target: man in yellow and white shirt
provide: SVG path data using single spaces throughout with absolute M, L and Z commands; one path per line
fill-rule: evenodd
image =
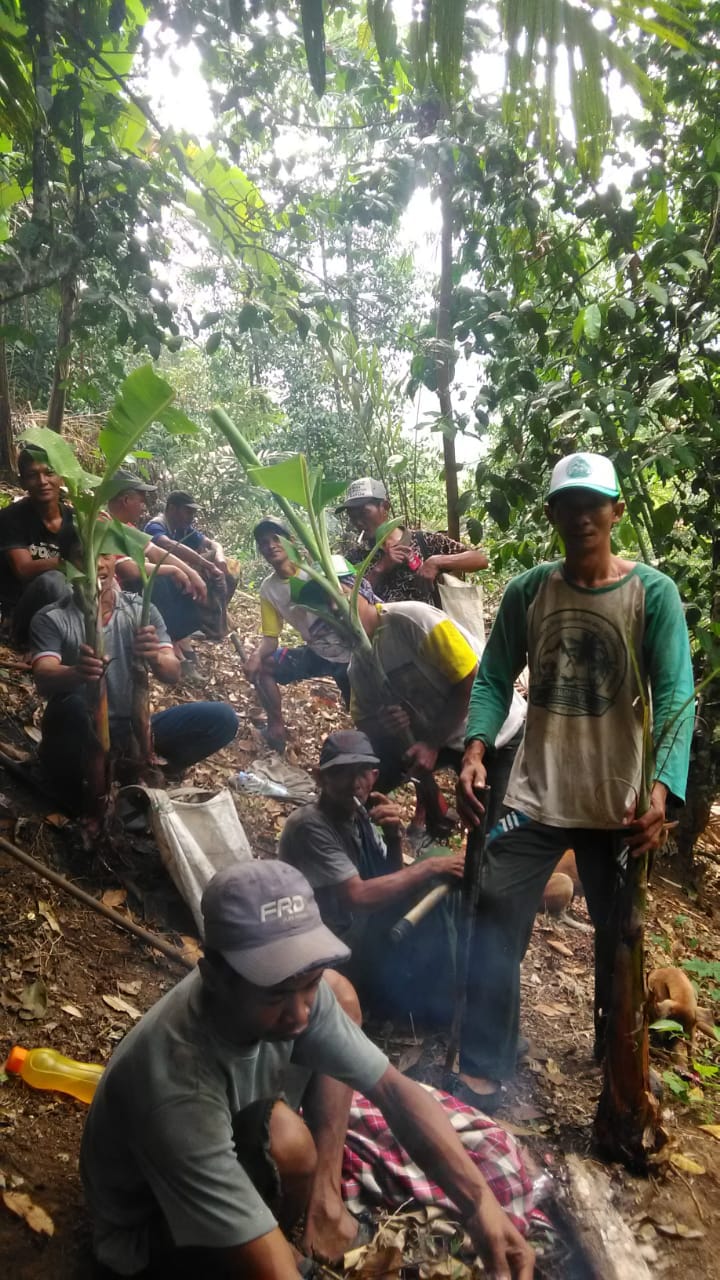
M 462 758 L 470 695 L 483 648 L 478 639 L 433 606 L 413 601 L 374 605 L 360 597 L 358 614 L 372 645 L 374 664 L 381 674 L 381 681 L 372 678 L 372 669 L 359 653 L 352 658 L 349 669 L 351 692 L 350 713 L 357 726 L 368 735 L 380 760 L 379 790 L 386 791 L 396 786 L 412 767 L 430 773 L 437 767 L 459 768 Z M 497 737 L 493 751 L 491 789 L 500 806 L 525 719 L 526 707 L 521 695 L 515 693 L 507 717 Z
M 347 672 L 351 649 L 338 630 L 292 598 L 290 583 L 294 576 L 305 576 L 290 559 L 281 540 L 291 538 L 290 532 L 278 519 L 264 518 L 255 527 L 253 532 L 258 550 L 273 570 L 260 585 L 260 598 L 262 639 L 245 663 L 245 674 L 254 682 L 267 715 L 266 739 L 273 749 L 283 750 L 287 741 L 279 686 L 322 676 L 334 678 L 347 706 L 350 694 Z M 281 633 L 286 622 L 297 631 L 305 643 L 293 648 L 280 645 Z

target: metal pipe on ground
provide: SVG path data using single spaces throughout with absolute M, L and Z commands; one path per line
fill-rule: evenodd
M 194 963 L 177 948 L 160 936 L 142 927 L 92 896 L 60 874 L 48 868 L 26 852 L 0 836 L 0 849 L 14 858 L 26 867 L 107 919 L 117 926 L 135 936 L 148 946 L 162 953 L 165 957 L 189 970 L 195 967 Z

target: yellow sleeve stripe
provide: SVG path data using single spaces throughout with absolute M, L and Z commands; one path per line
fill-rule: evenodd
M 420 655 L 443 674 L 451 684 L 457 684 L 467 677 L 475 668 L 478 662 L 477 656 L 462 634 L 448 618 L 434 627 L 424 639 L 420 649 Z
M 263 597 L 260 597 L 261 624 L 261 630 L 263 636 L 271 638 L 278 638 L 281 634 L 283 627 L 283 619 L 272 603 Z

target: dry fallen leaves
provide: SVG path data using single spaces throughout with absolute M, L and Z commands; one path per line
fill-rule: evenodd
M 121 1012 L 125 1013 L 135 1020 L 142 1018 L 142 1012 L 121 996 L 103 994 L 101 997 L 104 1003 L 117 1012 Z
M 67 816 L 61 813 L 52 813 L 45 816 L 44 822 L 56 828 L 61 828 L 67 825 L 70 820 Z
M 669 1157 L 669 1161 L 672 1166 L 682 1172 L 690 1174 L 701 1175 L 706 1173 L 705 1167 L 695 1159 L 682 1153 L 672 1152 Z
M 131 981 L 118 981 L 117 985 L 119 990 L 126 995 L 137 996 L 141 988 L 142 984 L 141 979 Z
M 82 1012 L 76 1005 L 70 1004 L 65 1004 L 61 1006 L 61 1010 L 66 1013 L 75 1018 L 82 1018 L 83 1016 Z
M 46 921 L 52 931 L 58 934 L 62 934 L 62 931 L 51 905 L 48 901 L 40 899 L 37 904 L 39 913 Z
M 40 1019 L 44 1017 L 47 1010 L 48 1000 L 47 987 L 42 979 L 38 979 L 24 987 L 20 997 L 20 1007 L 17 1012 L 21 1019 L 27 1021 Z
M 555 1002 L 551 1004 L 541 1003 L 535 1004 L 534 1009 L 543 1016 L 552 1018 L 571 1014 L 573 1011 L 570 1006 Z
M 125 889 L 109 889 L 102 894 L 101 901 L 105 906 L 116 909 L 124 905 L 126 901 L 127 894 Z
M 194 964 L 202 957 L 202 949 L 197 940 L 189 935 L 180 935 L 182 945 L 181 949 L 184 955 Z
M 700 1239 L 704 1237 L 705 1233 L 702 1229 L 689 1227 L 683 1223 L 676 1219 L 668 1219 L 663 1221 L 659 1221 L 653 1218 L 651 1220 L 657 1232 L 662 1236 L 686 1239 Z
M 559 954 L 565 957 L 571 958 L 573 954 L 572 950 L 563 943 L 554 939 L 546 939 L 548 947 L 549 947 Z
M 50 1236 L 54 1235 L 55 1228 L 52 1218 L 39 1206 L 35 1204 L 27 1194 L 14 1191 L 2 1191 L 2 1200 L 9 1211 L 24 1219 L 27 1224 L 33 1231 Z

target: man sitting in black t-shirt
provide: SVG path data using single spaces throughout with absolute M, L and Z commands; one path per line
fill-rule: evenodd
M 0 510 L 0 602 L 3 620 L 12 619 L 12 640 L 19 648 L 27 645 L 31 619 L 40 608 L 61 599 L 69 590 L 66 579 L 61 570 L 60 537 L 72 529 L 72 513 L 70 508 L 59 500 L 61 479 L 49 466 L 46 455 L 41 450 L 23 449 L 18 458 L 19 479 L 28 496 Z

